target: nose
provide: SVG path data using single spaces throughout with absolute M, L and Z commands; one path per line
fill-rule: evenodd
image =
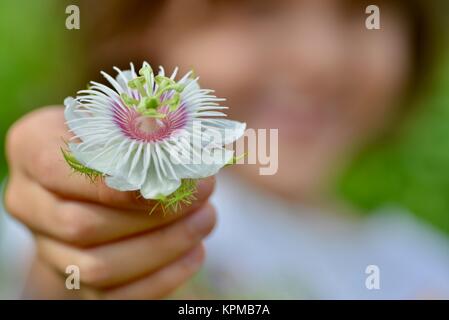
M 302 10 L 297 13 L 292 13 L 297 17 L 290 19 L 290 24 L 285 24 L 283 33 L 275 39 L 274 51 L 272 54 L 278 57 L 272 60 L 275 64 L 273 67 L 274 72 L 282 72 L 284 77 L 287 75 L 295 78 L 299 85 L 305 90 L 311 90 L 314 88 L 319 88 L 319 90 L 330 89 L 342 84 L 345 76 L 347 76 L 346 49 L 347 38 L 345 38 L 344 27 L 334 12 L 316 7 Z

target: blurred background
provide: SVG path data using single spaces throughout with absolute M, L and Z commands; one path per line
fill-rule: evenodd
M 4 139 L 10 125 L 24 114 L 41 106 L 62 104 L 64 98 L 85 87 L 88 80 L 97 79 L 100 69 L 111 73 L 113 64 L 123 68 L 132 60 L 137 66 L 144 59 L 155 65 L 162 63 L 170 68 L 179 64 L 183 70 L 193 67 L 207 86 L 217 89 L 219 95 L 227 97 L 234 118 L 245 120 L 253 128 L 280 128 L 280 169 L 277 177 L 255 177 L 252 169 L 237 169 L 239 175 L 262 190 L 273 193 L 288 202 L 303 203 L 312 206 L 322 203 L 322 194 L 361 216 L 372 214 L 386 206 L 400 207 L 424 225 L 429 225 L 437 234 L 449 235 L 449 13 L 447 1 L 347 1 L 343 0 L 297 1 L 105 1 L 1 0 L 0 5 L 0 94 L 2 101 L 0 108 L 0 175 L 6 178 L 7 172 L 4 150 Z M 365 9 L 368 4 L 377 4 L 381 10 L 381 30 L 365 30 Z M 74 3 L 81 8 L 81 30 L 67 30 L 65 7 Z M 297 108 L 301 104 L 314 106 L 320 112 Z M 164 12 L 161 25 L 154 26 L 159 11 Z M 330 159 L 335 166 L 316 159 Z M 321 133 L 329 131 L 332 139 Z

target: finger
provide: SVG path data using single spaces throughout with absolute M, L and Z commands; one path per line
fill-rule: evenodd
M 161 299 L 168 296 L 192 277 L 200 268 L 204 260 L 205 254 L 204 245 L 200 244 L 172 263 L 151 274 L 127 284 L 106 290 L 96 289 L 83 284 L 79 291 L 81 297 L 90 300 L 126 300 Z
M 100 298 L 114 300 L 119 299 L 123 300 L 134 299 L 161 299 L 166 297 L 193 276 L 200 268 L 204 260 L 204 249 L 203 245 L 199 245 L 181 258 L 166 267 L 161 269 L 153 274 L 129 284 L 107 291 L 102 295 L 100 295 Z
M 153 213 L 137 211 L 128 211 L 101 206 L 96 204 L 62 200 L 32 181 L 15 176 L 7 196 L 7 203 L 16 217 L 31 228 L 36 231 L 69 243 L 80 246 L 92 246 L 113 241 L 153 229 L 159 228 L 185 216 L 191 212 L 199 208 L 199 202 L 183 212 L 165 214 L 157 209 Z M 17 184 L 23 186 L 20 192 L 14 192 Z
M 62 273 L 68 265 L 76 265 L 80 268 L 81 282 L 93 287 L 104 288 L 116 286 L 139 278 L 151 273 L 176 259 L 198 244 L 212 229 L 215 223 L 215 213 L 211 205 L 206 205 L 204 208 L 173 224 L 157 230 L 128 239 L 90 249 L 81 249 L 71 246 L 40 236 L 36 240 L 38 251 L 42 257 Z
M 64 140 L 68 140 L 72 137 L 66 126 L 62 108 L 52 108 L 44 109 L 39 116 L 40 123 L 33 122 L 33 118 L 25 119 L 18 129 L 21 133 L 9 144 L 14 144 L 15 151 L 18 155 L 12 161 L 17 160 L 29 176 L 49 190 L 63 197 L 70 199 L 94 202 L 113 207 L 136 210 L 141 209 L 145 211 L 155 206 L 155 201 L 147 200 L 140 196 L 140 192 L 122 192 L 108 188 L 101 178 L 92 181 L 85 177 L 72 172 L 62 155 L 61 148 L 65 148 Z M 212 192 L 214 184 L 214 177 L 198 181 L 197 191 L 195 196 L 200 199 L 205 199 Z

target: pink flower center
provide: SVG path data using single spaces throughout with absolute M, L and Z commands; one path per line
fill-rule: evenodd
M 125 107 L 123 108 L 117 105 L 113 105 L 114 120 L 124 134 L 131 139 L 137 140 L 150 143 L 162 141 L 169 138 L 175 131 L 183 128 L 187 121 L 187 112 L 185 106 L 182 103 L 176 111 L 170 112 L 167 107 L 163 107 L 159 108 L 158 112 L 166 114 L 165 118 L 159 119 L 149 117 L 141 115 L 136 109 Z

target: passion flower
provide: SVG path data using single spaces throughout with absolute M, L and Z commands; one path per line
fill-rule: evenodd
M 88 89 L 79 91 L 75 98 L 69 97 L 64 100 L 66 122 L 74 137 L 68 142 L 68 150 L 63 152 L 65 159 L 74 170 L 92 176 L 102 176 L 109 187 L 121 191 L 140 191 L 143 198 L 177 202 L 187 199 L 192 194 L 196 179 L 204 178 L 215 174 L 223 167 L 235 159 L 233 151 L 226 149 L 225 145 L 233 142 L 243 135 L 246 124 L 226 119 L 223 110 L 228 108 L 219 104 L 224 100 L 213 95 L 213 90 L 201 89 L 197 79 L 191 71 L 177 81 L 176 77 L 178 68 L 168 77 L 161 66 L 157 76 L 148 63 L 144 63 L 137 75 L 132 63 L 129 70 L 123 71 L 114 67 L 118 74 L 115 79 L 106 73 L 102 73 L 112 87 L 91 81 Z

